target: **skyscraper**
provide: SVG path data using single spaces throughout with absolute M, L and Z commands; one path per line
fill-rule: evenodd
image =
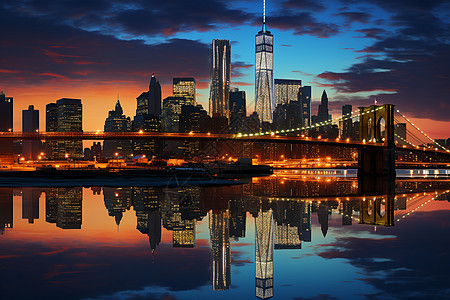
M 6 97 L 3 91 L 0 91 L 0 131 L 1 131 L 5 132 L 12 131 L 13 127 L 13 98 L 11 97 Z
M 157 81 L 155 76 L 153 73 L 149 85 L 149 91 L 141 93 L 141 95 L 137 98 L 137 105 L 136 116 L 145 114 L 157 116 L 161 115 L 161 87 L 159 81 Z
M 247 116 L 246 115 L 246 96 L 245 91 L 239 91 L 239 88 L 234 88 L 230 90 L 230 114 L 238 114 L 243 117 Z
M 64 98 L 57 100 L 58 130 L 60 132 L 82 132 L 82 108 L 81 99 L 75 99 Z M 58 141 L 58 157 L 61 158 L 67 157 L 74 158 L 83 158 L 83 149 L 81 140 L 65 140 L 63 141 Z
M 173 96 L 176 97 L 185 97 L 186 99 L 187 105 L 196 105 L 196 86 L 195 79 L 193 78 L 173 78 Z
M 55 103 L 46 104 L 46 132 L 82 132 L 82 108 L 81 99 L 61 98 Z M 82 140 L 59 140 L 57 141 L 50 141 L 46 143 L 46 147 L 47 157 L 53 159 L 76 158 L 83 158 Z
M 328 99 L 326 91 L 324 90 L 321 97 L 321 104 L 319 104 L 318 110 L 318 114 L 316 118 L 314 123 L 325 122 L 331 119 L 331 115 L 329 114 L 328 107 Z
M 28 110 L 22 110 L 22 132 L 34 132 L 39 130 L 39 110 L 35 110 L 33 105 L 30 105 Z M 41 150 L 41 142 L 38 140 L 22 140 L 22 153 L 24 157 L 28 160 L 33 159 L 37 159 Z
M 104 132 L 124 132 L 131 131 L 131 122 L 130 117 L 125 116 L 119 100 L 117 100 L 114 110 L 109 111 L 108 116 L 105 121 L 104 128 Z M 104 157 L 114 157 L 115 153 L 117 153 L 121 156 L 126 156 L 132 154 L 132 145 L 130 140 L 105 140 L 104 142 L 103 153 Z
M 149 86 L 149 91 L 141 93 L 141 95 L 135 99 L 137 99 L 137 104 L 136 115 L 133 120 L 132 125 L 132 131 L 160 131 L 161 100 L 161 87 L 154 74 L 152 75 Z M 133 140 L 133 153 L 138 155 L 143 154 L 151 156 L 157 154 L 161 148 L 159 141 L 145 141 Z
M 184 105 L 190 105 L 191 100 L 183 96 L 168 96 L 163 101 L 163 107 L 161 117 L 161 126 L 163 132 L 179 132 L 179 117 L 181 113 L 181 107 Z
M 273 35 L 267 30 L 265 22 L 265 8 L 264 13 L 262 29 L 256 36 L 255 57 L 255 111 L 257 112 L 261 122 L 272 122 L 272 114 L 275 108 L 275 103 L 273 91 Z
M 211 116 L 216 113 L 220 114 L 222 116 L 229 117 L 229 95 L 231 72 L 231 47 L 228 40 L 213 39 L 211 49 L 211 68 L 210 87 L 209 110 L 209 115 Z
M 6 97 L 2 90 L 0 92 L 0 131 L 7 132 L 13 130 L 13 97 Z M 13 140 L 2 140 L 0 143 L 0 155 L 2 154 L 7 155 L 12 157 L 13 151 Z
M 304 86 L 300 89 L 298 97 L 301 104 L 302 116 L 302 126 L 310 126 L 311 124 L 311 99 L 312 95 L 311 90 L 311 86 Z
M 290 102 L 291 101 L 296 101 L 298 100 L 298 96 L 301 88 L 301 84 L 302 84 L 301 80 L 287 79 L 275 79 L 275 105 L 282 104 L 286 104 Z

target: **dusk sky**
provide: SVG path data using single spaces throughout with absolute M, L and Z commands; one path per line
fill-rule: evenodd
M 254 111 L 254 38 L 261 27 L 262 3 L 257 0 L 189 0 L 126 0 L 0 0 L 2 15 L 0 19 L 0 88 L 8 96 L 14 97 L 14 130 L 21 130 L 21 111 L 33 103 L 40 111 L 41 129 L 45 129 L 45 105 L 63 97 L 83 99 L 83 130 L 88 131 L 102 129 L 109 110 L 113 109 L 119 94 L 126 116 L 135 116 L 136 96 L 147 90 L 151 74 L 155 73 L 162 85 L 164 98 L 172 94 L 172 77 L 194 77 L 197 82 L 198 101 L 208 110 L 210 42 L 213 38 L 230 40 L 232 47 L 232 85 L 246 91 L 248 111 Z M 377 99 L 380 104 L 391 103 L 433 138 L 450 138 L 450 1 L 440 0 L 328 0 L 268 0 L 267 5 L 267 27 L 274 35 L 274 78 L 302 79 L 303 85 L 313 86 L 313 114 L 317 114 L 317 105 L 324 88 L 329 95 L 333 117 L 340 117 L 340 107 L 345 104 L 369 106 Z

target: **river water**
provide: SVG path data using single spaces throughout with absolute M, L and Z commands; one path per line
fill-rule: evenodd
M 449 271 L 450 261 L 450 181 L 427 176 L 397 179 L 395 193 L 368 195 L 359 193 L 357 178 L 349 176 L 333 176 L 329 174 L 306 175 L 293 172 L 277 172 L 272 176 L 243 180 L 220 186 L 180 181 L 175 185 L 125 187 L 121 186 L 95 187 L 0 187 L 0 299 L 269 299 L 450 299 Z

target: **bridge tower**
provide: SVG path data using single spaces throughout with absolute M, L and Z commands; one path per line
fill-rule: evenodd
M 394 194 L 378 197 L 373 197 L 373 199 L 367 199 L 365 198 L 360 200 L 360 217 L 359 224 L 364 224 L 384 226 L 394 226 Z
M 381 106 L 375 105 L 367 107 L 359 107 L 360 113 L 360 139 L 364 142 L 375 142 L 384 145 L 384 147 L 373 147 L 373 145 L 362 146 L 359 150 L 359 155 L 358 174 L 360 186 L 360 192 L 367 194 L 381 192 L 377 190 L 381 187 L 384 192 L 391 190 L 393 188 L 392 183 L 395 179 L 395 164 L 394 113 L 394 104 L 386 104 Z M 380 177 L 384 183 L 380 185 Z

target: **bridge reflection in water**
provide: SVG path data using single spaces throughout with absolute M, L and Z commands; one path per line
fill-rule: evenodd
M 172 232 L 172 247 L 183 248 L 192 248 L 196 246 L 196 224 L 207 216 L 209 220 L 209 227 L 211 262 L 211 281 L 213 290 L 228 290 L 231 284 L 231 251 L 232 243 L 246 236 L 247 220 L 250 214 L 255 221 L 255 295 L 263 300 L 274 296 L 274 250 L 289 249 L 302 249 L 303 244 L 313 241 L 312 219 L 317 218 L 321 233 L 324 237 L 328 234 L 329 218 L 333 212 L 341 215 L 342 226 L 361 224 L 376 226 L 393 226 L 422 206 L 436 199 L 448 199 L 448 183 L 444 181 L 398 181 L 394 189 L 391 183 L 385 194 L 362 194 L 357 180 L 351 179 L 321 178 L 291 178 L 287 176 L 274 176 L 266 178 L 256 178 L 246 184 L 222 187 L 206 187 L 182 186 L 174 188 L 140 187 L 91 187 L 92 194 L 103 195 L 104 205 L 113 221 L 119 226 L 126 211 L 134 210 L 136 218 L 136 229 L 149 237 L 149 255 L 157 253 L 161 238 L 161 227 Z M 53 188 L 0 188 L 0 225 L 3 233 L 13 228 L 13 195 L 22 195 L 22 218 L 31 223 L 43 216 L 39 216 L 39 203 L 41 194 L 45 194 L 45 221 L 63 229 L 82 229 L 83 187 L 55 187 Z M 414 189 L 414 194 L 407 192 Z M 435 190 L 441 190 L 437 195 Z

